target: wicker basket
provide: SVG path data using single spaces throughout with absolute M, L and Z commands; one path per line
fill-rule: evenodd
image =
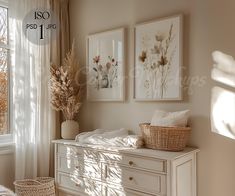
M 180 151 L 184 150 L 185 147 L 190 135 L 191 128 L 189 127 L 168 127 L 154 126 L 150 126 L 150 123 L 143 123 L 141 124 L 140 125 L 141 131 L 143 136 L 146 148 L 147 148 L 170 151 Z
M 54 179 L 49 177 L 39 177 L 34 180 L 28 179 L 22 180 L 18 180 L 14 182 L 16 195 L 19 196 L 55 196 L 55 190 Z

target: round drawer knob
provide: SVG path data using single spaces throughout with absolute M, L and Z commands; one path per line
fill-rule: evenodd
M 76 186 L 78 187 L 82 186 L 80 184 L 76 183 Z
M 129 161 L 129 165 L 132 166 L 134 164 L 133 161 Z
M 77 169 L 79 169 L 79 166 L 74 167 Z
M 129 180 L 132 181 L 133 179 L 133 177 L 129 177 Z

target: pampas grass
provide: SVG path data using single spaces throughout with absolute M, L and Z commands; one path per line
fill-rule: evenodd
M 82 92 L 81 86 L 79 83 L 79 75 L 78 71 L 79 69 L 79 65 L 76 59 L 75 54 L 74 42 L 73 42 L 71 51 L 67 54 L 62 66 L 51 65 L 50 71 L 51 75 L 50 80 L 51 102 L 52 107 L 57 111 L 62 111 L 63 114 L 66 120 L 76 120 L 79 110 L 81 106 L 81 90 Z

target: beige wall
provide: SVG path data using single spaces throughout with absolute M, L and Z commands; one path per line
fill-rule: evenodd
M 6 152 L 1 150 L 3 149 L 0 149 L 0 185 L 3 185 L 9 188 L 13 189 L 14 185 L 13 186 L 14 176 L 14 156 L 13 152 Z
M 126 85 L 127 91 L 126 101 L 123 103 L 84 103 L 80 117 L 80 125 L 83 130 L 89 130 L 97 128 L 113 128 L 124 127 L 138 130 L 138 123 L 149 121 L 155 109 L 158 108 L 174 111 L 189 108 L 191 111 L 191 121 L 193 130 L 190 144 L 199 147 L 201 151 L 198 158 L 198 196 L 235 196 L 235 141 L 213 133 L 210 130 L 210 123 L 209 118 L 211 89 L 215 83 L 210 80 L 210 71 L 212 63 L 211 57 L 211 53 L 215 48 L 235 56 L 235 26 L 234 22 L 235 14 L 235 0 L 124 0 L 70 0 L 71 17 L 71 37 L 78 41 L 79 47 L 77 52 L 81 65 L 85 66 L 85 49 L 86 45 L 85 40 L 86 35 L 97 32 L 120 27 L 127 27 L 127 71 L 133 68 L 134 64 L 134 43 L 133 28 L 135 24 L 153 19 L 172 15 L 178 13 L 184 13 L 184 65 L 187 69 L 186 76 L 192 78 L 196 76 L 203 77 L 207 77 L 206 84 L 201 87 L 194 84 L 190 96 L 185 90 L 185 99 L 181 102 L 135 102 L 133 99 L 133 80 L 127 80 Z

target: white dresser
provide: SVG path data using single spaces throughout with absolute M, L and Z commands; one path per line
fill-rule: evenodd
M 73 195 L 112 196 L 192 196 L 196 196 L 196 155 L 199 150 L 198 149 L 188 148 L 181 152 L 170 152 L 147 149 L 134 149 L 112 148 L 108 149 L 95 146 L 82 146 L 73 141 L 61 140 L 56 140 L 55 142 L 55 178 L 58 195 L 63 196 Z

